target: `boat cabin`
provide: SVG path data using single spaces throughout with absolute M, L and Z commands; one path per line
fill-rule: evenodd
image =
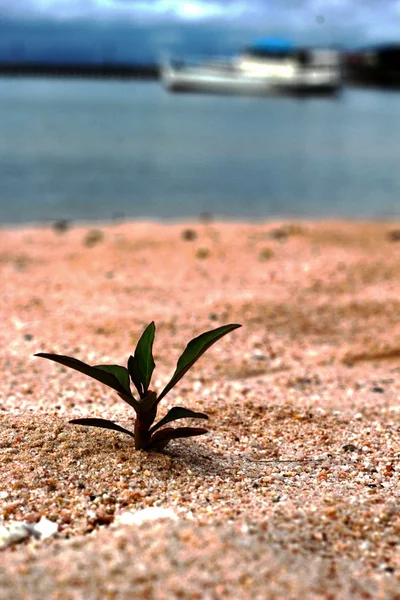
M 338 69 L 340 65 L 340 54 L 336 49 L 328 48 L 304 48 L 295 46 L 292 42 L 282 39 L 272 39 L 268 38 L 256 41 L 251 47 L 244 50 L 238 57 L 235 62 L 236 67 L 246 74 L 263 77 L 268 76 L 275 76 L 285 78 L 293 77 L 298 71 L 312 68 L 315 69 Z

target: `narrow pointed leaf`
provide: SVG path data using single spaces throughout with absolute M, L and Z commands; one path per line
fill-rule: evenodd
M 144 396 L 143 386 L 141 381 L 141 377 L 138 365 L 137 360 L 134 356 L 130 356 L 128 360 L 128 371 L 131 378 L 139 394 L 140 398 L 143 398 Z
M 159 430 L 153 435 L 150 442 L 146 448 L 146 450 L 159 447 L 164 447 L 169 441 L 173 439 L 184 438 L 202 435 L 209 432 L 204 428 L 187 427 L 177 428 L 171 428 L 173 427 Z
M 127 393 L 128 391 L 117 378 L 114 373 L 107 372 L 104 368 L 100 368 L 95 366 L 91 366 L 81 361 L 71 357 L 55 354 L 39 353 L 34 355 L 36 356 L 46 358 L 67 367 L 71 368 L 89 376 L 112 388 L 121 393 Z
M 158 397 L 158 402 L 175 386 L 184 375 L 208 348 L 225 335 L 230 332 L 242 326 L 238 324 L 229 324 L 204 333 L 190 341 L 178 361 L 176 369 L 171 380 L 170 381 Z
M 87 375 L 92 378 L 100 382 L 117 391 L 120 395 L 120 397 L 133 407 L 137 406 L 137 402 L 132 395 L 129 388 L 126 388 L 124 383 L 121 383 L 126 380 L 125 376 L 120 369 L 124 369 L 124 367 L 114 366 L 105 366 L 98 367 L 99 366 L 91 366 L 81 361 L 74 358 L 62 355 L 43 353 L 39 353 L 34 355 L 36 356 L 48 359 Z M 110 367 L 112 367 L 113 372 L 108 371 Z M 114 374 L 117 373 L 118 377 Z
M 190 410 L 183 407 L 173 407 L 161 420 L 150 429 L 150 433 L 152 433 L 164 425 L 175 420 L 186 418 L 191 418 L 208 419 L 208 415 Z
M 155 334 L 155 326 L 154 322 L 151 322 L 143 333 L 138 342 L 135 350 L 134 357 L 136 360 L 140 377 L 140 381 L 143 387 L 143 394 L 146 395 L 155 366 L 152 350 Z
M 125 367 L 117 365 L 97 365 L 93 368 L 99 369 L 112 374 L 119 382 L 125 390 L 127 394 L 131 395 L 130 384 L 130 380 L 128 371 Z
M 74 424 L 86 426 L 91 426 L 106 429 L 117 431 L 128 435 L 134 438 L 134 434 L 130 431 L 109 420 L 98 418 L 81 418 L 79 419 L 74 419 L 69 421 L 69 423 Z

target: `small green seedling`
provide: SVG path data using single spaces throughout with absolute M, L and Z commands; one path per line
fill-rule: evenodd
M 134 438 L 136 450 L 161 450 L 173 439 L 190 437 L 207 433 L 207 429 L 198 427 L 160 428 L 170 422 L 183 418 L 190 418 L 209 419 L 206 414 L 190 410 L 179 406 L 171 408 L 167 414 L 157 423 L 153 425 L 157 412 L 157 407 L 159 403 L 210 346 L 228 333 L 242 325 L 236 324 L 229 324 L 204 333 L 190 341 L 179 359 L 174 373 L 170 381 L 158 396 L 149 387 L 155 365 L 152 350 L 155 334 L 155 325 L 153 321 L 145 330 L 138 342 L 133 356 L 129 357 L 127 368 L 117 365 L 101 365 L 91 366 L 74 358 L 55 354 L 39 353 L 34 355 L 46 358 L 83 373 L 117 391 L 118 395 L 134 409 L 136 413 L 134 433 L 107 419 L 95 418 L 74 419 L 68 422 L 75 424 L 109 429 L 124 433 Z M 139 395 L 138 400 L 131 393 L 130 381 L 131 379 Z

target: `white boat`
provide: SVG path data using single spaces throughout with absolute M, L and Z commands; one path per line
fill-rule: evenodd
M 335 94 L 341 89 L 342 83 L 340 55 L 338 51 L 329 48 L 311 49 L 296 49 L 290 43 L 279 40 L 270 41 L 263 40 L 263 45 L 259 43 L 246 50 L 235 59 L 222 61 L 212 61 L 208 63 L 189 64 L 167 61 L 162 65 L 161 72 L 162 82 L 167 90 L 173 92 L 192 92 L 238 94 L 253 94 L 258 95 L 279 93 L 308 94 Z

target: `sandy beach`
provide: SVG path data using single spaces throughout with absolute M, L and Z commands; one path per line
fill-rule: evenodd
M 140 222 L 90 226 L 73 226 L 64 232 L 47 227 L 0 231 L 1 335 L 0 360 L 0 525 L 8 529 L 19 522 L 36 526 L 43 518 L 57 525 L 55 533 L 44 539 L 29 534 L 19 543 L 6 543 L 0 553 L 0 600 L 207 599 L 400 599 L 400 223 L 280 222 L 255 224 L 207 222 L 164 224 Z M 69 355 L 91 364 L 125 364 L 144 328 L 154 319 L 156 325 L 154 389 L 159 390 L 167 383 L 188 340 L 203 332 L 231 322 L 244 325 L 215 344 L 160 404 L 159 417 L 175 404 L 209 414 L 207 436 L 171 442 L 162 453 L 135 452 L 132 439 L 119 433 L 71 425 L 67 420 L 86 416 L 108 418 L 130 429 L 135 412 L 108 388 L 78 373 L 32 355 L 41 351 Z

